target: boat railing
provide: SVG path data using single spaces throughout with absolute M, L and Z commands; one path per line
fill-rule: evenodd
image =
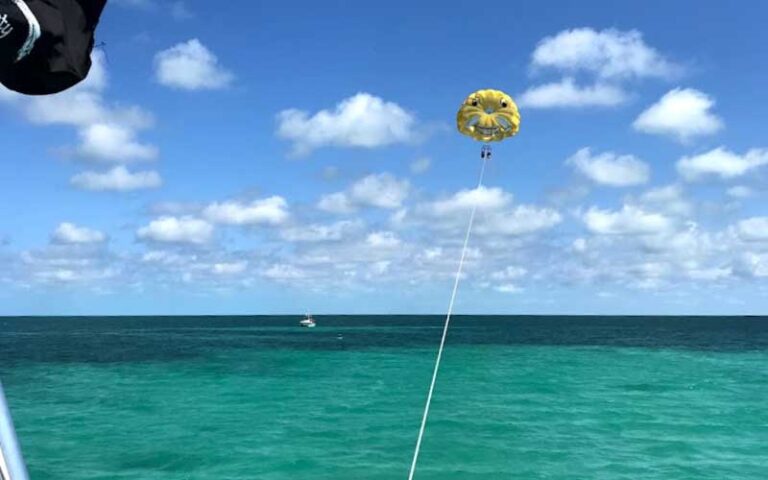
M 2 383 L 0 381 L 0 480 L 29 480 L 28 473 L 23 458 L 6 398 L 4 394 Z

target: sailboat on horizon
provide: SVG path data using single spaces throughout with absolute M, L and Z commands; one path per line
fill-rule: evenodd
M 313 328 L 317 325 L 314 319 L 310 313 L 308 312 L 305 316 L 299 323 L 301 327 L 309 328 Z

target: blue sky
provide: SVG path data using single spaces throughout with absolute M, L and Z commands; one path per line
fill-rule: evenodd
M 607 2 L 467 5 L 454 2 L 228 2 L 112 0 L 100 24 L 92 74 L 84 84 L 60 96 L 31 100 L 0 90 L 0 138 L 6 151 L 0 170 L 0 314 L 90 314 L 293 313 L 440 313 L 445 310 L 470 205 L 479 205 L 478 222 L 456 307 L 462 313 L 760 314 L 768 305 L 768 212 L 766 208 L 768 71 L 764 56 L 766 7 L 756 1 L 734 8 L 690 2 L 646 2 L 636 5 Z M 455 111 L 466 96 L 481 87 L 505 90 L 520 104 L 521 134 L 496 146 L 483 189 L 475 189 L 480 144 L 455 132 Z

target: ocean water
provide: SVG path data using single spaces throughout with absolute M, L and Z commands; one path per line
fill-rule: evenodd
M 167 480 L 246 479 L 283 480 L 387 480 L 407 478 L 442 324 L 442 317 L 319 317 L 317 329 L 299 329 L 296 317 L 53 318 L 0 318 L 0 369 L 32 480 L 138 479 Z M 590 317 L 458 317 L 452 323 L 416 476 L 417 480 L 532 479 L 672 479 L 763 480 L 768 478 L 768 318 Z

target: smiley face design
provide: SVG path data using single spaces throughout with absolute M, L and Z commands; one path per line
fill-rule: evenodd
M 509 95 L 499 90 L 485 89 L 470 94 L 463 103 L 457 114 L 457 128 L 461 133 L 483 142 L 501 141 L 518 133 L 520 124 L 520 116 L 517 106 Z

